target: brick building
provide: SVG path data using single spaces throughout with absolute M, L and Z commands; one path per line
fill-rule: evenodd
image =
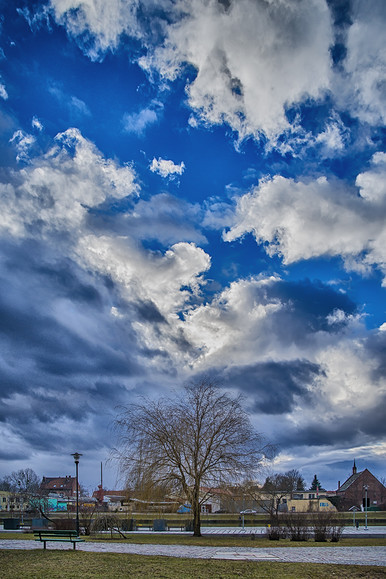
M 368 469 L 358 472 L 354 459 L 354 463 L 351 476 L 341 485 L 338 482 L 338 488 L 335 495 L 339 499 L 340 507 L 346 510 L 354 506 L 363 508 L 366 495 L 368 499 L 368 508 L 375 510 L 386 506 L 386 488 Z
M 41 484 L 41 490 L 50 495 L 54 494 L 58 495 L 62 497 L 66 497 L 70 498 L 76 496 L 76 477 L 67 476 L 65 477 L 43 477 Z

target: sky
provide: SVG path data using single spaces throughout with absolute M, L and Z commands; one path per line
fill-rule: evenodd
M 230 395 L 240 394 L 255 428 L 279 448 L 270 469 L 276 473 L 298 468 L 309 485 L 316 472 L 323 487 L 333 490 L 350 475 L 354 457 L 359 471 L 368 467 L 377 477 L 385 477 L 386 317 L 386 163 L 385 140 L 386 100 L 385 0 L 27 0 L 0 1 L 0 477 L 20 468 L 32 468 L 41 476 L 63 476 L 74 473 L 73 452 L 82 453 L 79 469 L 81 483 L 92 491 L 98 486 L 102 461 L 105 486 L 119 488 L 115 464 L 108 460 L 114 441 L 113 422 L 120 405 L 179 392 L 185 383 L 210 375 Z

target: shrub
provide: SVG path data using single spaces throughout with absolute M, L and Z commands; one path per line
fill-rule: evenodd
M 284 521 L 286 528 L 286 533 L 292 541 L 307 541 L 310 535 L 310 522 L 308 516 L 304 514 L 300 513 L 289 513 L 285 516 Z

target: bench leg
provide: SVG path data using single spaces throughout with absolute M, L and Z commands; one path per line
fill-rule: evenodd
M 76 550 L 76 542 L 73 542 L 73 549 Z
M 46 549 L 46 541 L 42 541 L 44 542 L 44 549 Z

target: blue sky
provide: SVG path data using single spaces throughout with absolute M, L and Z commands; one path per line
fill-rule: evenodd
M 46 476 L 71 474 L 73 451 L 81 452 L 84 485 L 96 488 L 100 461 L 106 461 L 113 443 L 111 428 L 117 405 L 130 403 L 142 394 L 153 397 L 167 394 L 201 375 L 215 376 L 224 390 L 242 394 L 254 425 L 280 448 L 271 470 L 298 468 L 309 483 L 316 472 L 323 486 L 332 490 L 350 474 L 353 459 L 382 478 L 386 444 L 385 409 L 386 281 L 385 25 L 386 9 L 383 0 L 274 0 L 109 0 L 0 1 L 0 34 L 0 345 L 0 476 L 27 466 Z M 111 486 L 117 481 L 112 464 L 105 466 L 106 483 Z

